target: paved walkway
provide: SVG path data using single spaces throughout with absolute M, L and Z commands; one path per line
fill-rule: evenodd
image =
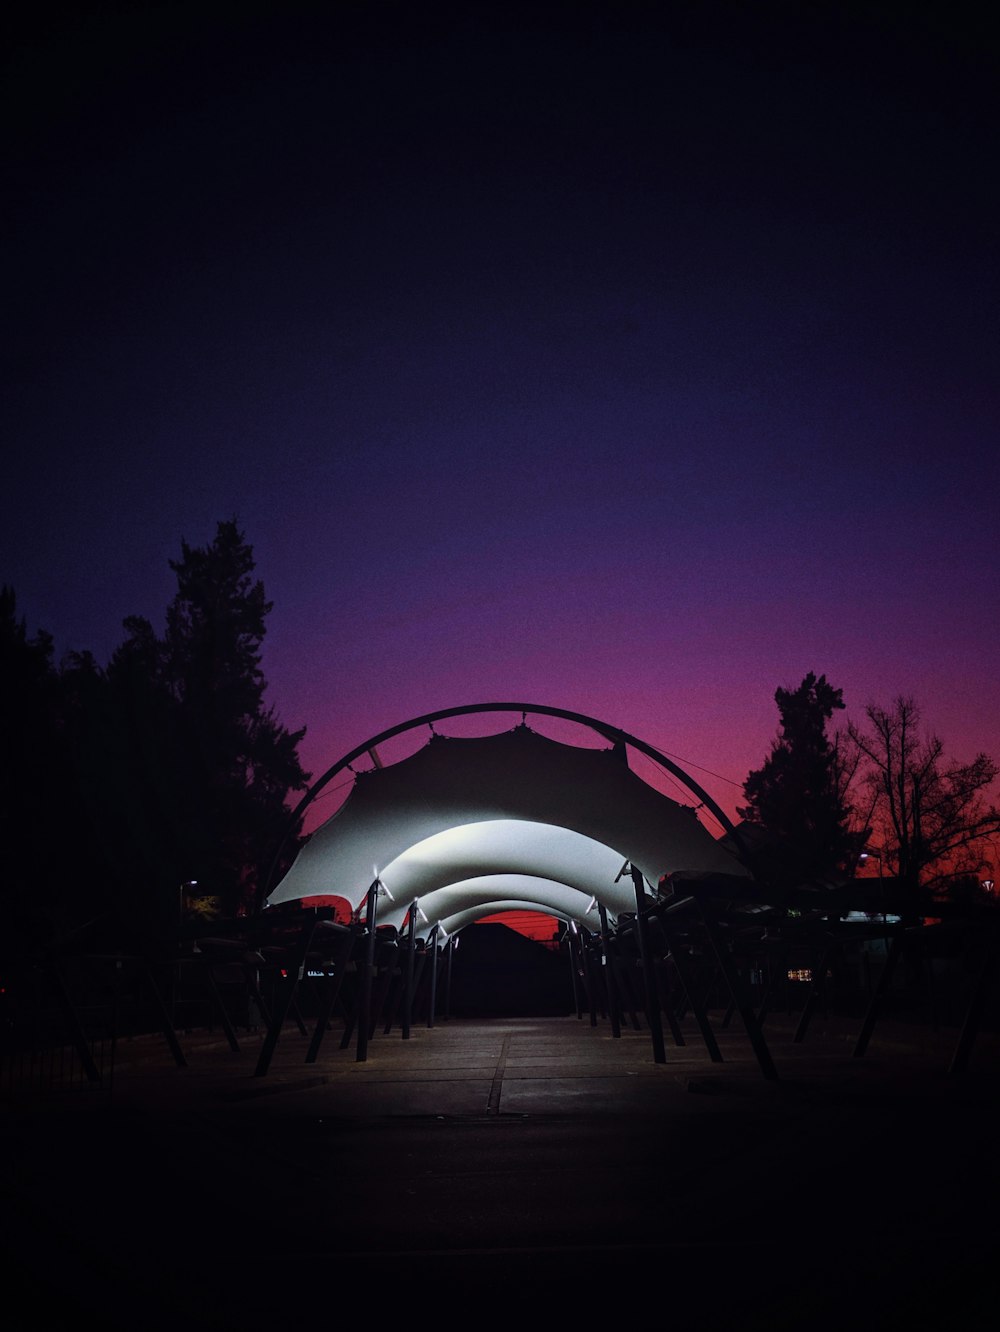
M 305 1064 L 307 1040 L 289 1023 L 265 1078 L 253 1076 L 263 1035 L 239 1030 L 240 1051 L 231 1052 L 221 1030 L 179 1033 L 188 1067 L 177 1069 L 160 1035 L 120 1039 L 113 1057 L 108 1044 L 100 1054 L 105 1079 L 97 1086 L 44 1077 L 6 1088 L 10 1105 L 64 1111 L 83 1104 L 143 1105 L 163 1111 L 227 1105 L 230 1109 L 279 1096 L 286 1110 L 312 1114 L 321 1105 L 342 1116 L 441 1114 L 445 1115 L 651 1113 L 676 1109 L 678 1094 L 768 1095 L 775 1108 L 787 1101 L 787 1088 L 908 1088 L 908 1094 L 928 1098 L 950 1087 L 953 1100 L 972 1086 L 979 1095 L 1000 1077 L 1000 1035 L 988 1032 L 980 1036 L 967 1076 L 953 1080 L 946 1075 L 958 1034 L 952 1028 L 931 1029 L 882 1022 L 864 1059 L 851 1058 L 858 1023 L 842 1019 L 816 1020 L 805 1043 L 793 1043 L 794 1019 L 772 1014 L 765 1029 L 780 1079 L 775 1086 L 765 1081 L 737 1018 L 728 1030 L 717 1032 L 724 1063 L 712 1064 L 693 1024 L 685 1024 L 685 1045 L 679 1048 L 666 1036 L 666 1064 L 654 1063 L 648 1032 L 625 1028 L 615 1040 L 606 1021 L 593 1028 L 585 1017 L 439 1021 L 433 1029 L 417 1024 L 406 1042 L 397 1032 L 372 1038 L 365 1062 L 357 1062 L 355 1044 L 340 1050 L 341 1029 L 330 1030 L 315 1064 Z
M 566 1019 L 450 1023 L 414 1029 L 410 1042 L 378 1034 L 361 1064 L 330 1035 L 315 1066 L 304 1065 L 305 1041 L 289 1030 L 266 1079 L 253 1078 L 259 1037 L 234 1054 L 218 1036 L 188 1038 L 189 1068 L 175 1069 L 158 1037 L 119 1043 L 113 1082 L 9 1098 L 3 1117 L 7 1141 L 18 1145 L 8 1170 L 11 1280 L 44 1297 L 46 1313 L 22 1326 L 73 1327 L 98 1310 L 105 1328 L 275 1329 L 345 1315 L 344 1293 L 394 1319 L 414 1300 L 485 1319 L 491 1309 L 516 1318 L 522 1301 L 569 1313 L 638 1317 L 645 1301 L 663 1318 L 682 1316 L 700 1328 L 995 1327 L 1000 1066 L 994 1040 L 983 1044 L 964 1080 L 946 1077 L 950 1036 L 883 1029 L 864 1060 L 852 1060 L 850 1028 L 819 1024 L 805 1045 L 793 1046 L 786 1018 L 768 1024 L 780 1081 L 766 1082 L 737 1030 L 722 1034 L 723 1065 L 711 1065 L 693 1029 L 683 1050 L 668 1044 L 666 1065 L 653 1064 L 647 1035 Z

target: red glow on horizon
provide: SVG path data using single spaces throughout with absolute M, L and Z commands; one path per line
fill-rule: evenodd
M 559 929 L 558 921 L 552 916 L 541 912 L 510 910 L 485 917 L 478 923 L 494 923 L 504 925 L 527 938 L 545 944 L 551 944 Z M 346 924 L 351 922 L 353 914 L 349 902 L 343 897 L 330 894 L 323 894 L 301 898 L 302 908 L 333 908 L 335 922 Z
M 477 923 L 488 924 L 502 924 L 530 939 L 544 944 L 551 944 L 554 936 L 558 931 L 558 922 L 553 916 L 537 911 L 523 911 L 514 910 L 501 912 L 483 918 Z
M 334 920 L 338 923 L 347 924 L 351 922 L 353 913 L 349 902 L 344 897 L 326 894 L 306 897 L 301 899 L 301 906 L 305 908 L 313 908 L 328 907 L 334 910 Z

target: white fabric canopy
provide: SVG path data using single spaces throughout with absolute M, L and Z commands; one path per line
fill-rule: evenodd
M 450 911 L 461 909 L 460 894 L 465 893 L 471 906 L 491 900 L 485 894 L 493 886 L 493 897 L 528 897 L 545 884 L 547 893 L 559 895 L 560 909 L 569 914 L 584 909 L 595 895 L 614 913 L 635 908 L 634 889 L 629 875 L 615 883 L 624 863 L 619 853 L 572 830 L 520 820 L 496 820 L 464 825 L 441 832 L 411 847 L 382 870 L 379 876 L 395 902 L 380 902 L 379 919 L 381 923 L 401 925 L 410 901 L 419 897 L 422 911 L 434 921 L 440 914 L 436 903 L 447 900 Z
M 570 893 L 602 899 L 613 913 L 634 908 L 634 894 L 628 877 L 613 884 L 625 860 L 633 862 L 654 887 L 661 874 L 683 869 L 745 875 L 737 860 L 713 839 L 692 810 L 658 793 L 629 769 L 624 748 L 590 749 L 555 742 L 522 725 L 502 734 L 470 740 L 435 736 L 420 750 L 400 763 L 359 774 L 345 805 L 314 833 L 269 899 L 269 904 L 332 893 L 358 905 L 377 874 L 397 901 L 380 903 L 379 921 L 400 924 L 410 901 L 450 887 L 456 890 L 440 913 L 451 918 L 466 908 L 485 906 L 477 880 L 494 876 L 526 876 L 551 884 L 542 896 L 551 898 L 559 884 Z M 521 893 L 495 883 L 497 902 L 521 899 Z M 568 897 L 565 913 L 579 919 L 579 897 Z M 534 909 L 539 896 L 538 884 L 523 890 Z

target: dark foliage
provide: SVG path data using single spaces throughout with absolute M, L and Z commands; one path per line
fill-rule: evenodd
M 1000 835 L 1000 808 L 988 798 L 999 772 L 996 763 L 983 752 L 965 764 L 946 758 L 941 738 L 922 732 L 920 710 L 913 698 L 898 696 L 888 709 L 872 703 L 866 709 L 867 726 L 850 726 L 849 733 L 860 754 L 864 780 L 870 792 L 874 829 L 887 870 L 912 886 L 943 890 L 970 877 L 976 881 L 996 860 L 996 843 Z
M 201 891 L 217 897 L 225 914 L 251 906 L 288 825 L 287 796 L 305 785 L 308 779 L 299 762 L 296 748 L 305 731 L 289 732 L 266 704 L 261 649 L 271 605 L 254 573 L 253 551 L 234 522 L 222 522 L 211 545 L 201 550 L 182 543 L 182 559 L 170 562 L 179 582 L 162 639 L 139 617 L 125 622 L 129 637 L 113 657 L 107 673 L 118 715 L 123 718 L 129 765 L 140 783 L 135 799 L 150 871 L 166 878 L 171 893 L 177 894 L 179 883 L 196 880 Z
M 32 888 L 41 880 L 59 880 L 63 867 L 56 842 L 51 835 L 51 809 L 67 767 L 60 734 L 57 677 L 52 664 L 52 639 L 42 632 L 30 639 L 24 618 L 18 620 L 15 593 L 6 586 L 0 591 L 0 836 L 3 848 L 4 948 L 19 949 L 37 935 L 51 932 L 43 902 L 37 900 Z
M 182 543 L 181 559 L 172 563 L 179 584 L 161 638 L 144 618 L 127 619 L 125 639 L 104 671 L 89 653 L 70 654 L 56 670 L 49 635 L 29 636 L 10 590 L 0 592 L 0 831 L 3 835 L 3 924 L 5 936 L 17 953 L 91 929 L 91 942 L 100 946 L 156 945 L 175 933 L 182 911 L 182 884 L 195 880 L 225 914 L 251 908 L 283 839 L 289 859 L 298 846 L 289 829 L 288 797 L 308 781 L 296 753 L 303 731 L 289 732 L 266 703 L 260 652 L 270 605 L 255 574 L 252 550 L 234 522 L 222 522 L 211 545 L 199 550 Z
M 758 875 L 779 886 L 790 886 L 812 880 L 821 880 L 842 870 L 854 857 L 862 840 L 848 829 L 850 812 L 845 800 L 837 750 L 826 735 L 826 726 L 836 710 L 843 709 L 842 692 L 810 671 L 796 690 L 780 688 L 774 693 L 780 716 L 780 731 L 762 768 L 751 772 L 743 785 L 747 805 L 737 812 L 759 831 L 753 854 Z

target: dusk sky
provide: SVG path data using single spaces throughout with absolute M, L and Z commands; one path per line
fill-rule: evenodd
M 309 726 L 302 757 L 315 775 L 368 736 L 425 711 L 478 701 L 523 699 L 593 714 L 730 780 L 691 771 L 730 813 L 776 732 L 775 690 L 815 670 L 843 689 L 849 713 L 911 693 L 956 758 L 1000 752 L 1000 671 L 997 666 L 999 365 L 997 50 L 970 6 L 680 3 L 659 5 L 295 4 L 43 5 L 15 37 L 7 74 L 5 441 L 0 581 L 12 584 L 29 627 L 106 662 L 130 613 L 162 625 L 181 542 L 208 544 L 220 519 L 238 518 L 273 604 L 264 663 L 270 698 L 289 727 Z

